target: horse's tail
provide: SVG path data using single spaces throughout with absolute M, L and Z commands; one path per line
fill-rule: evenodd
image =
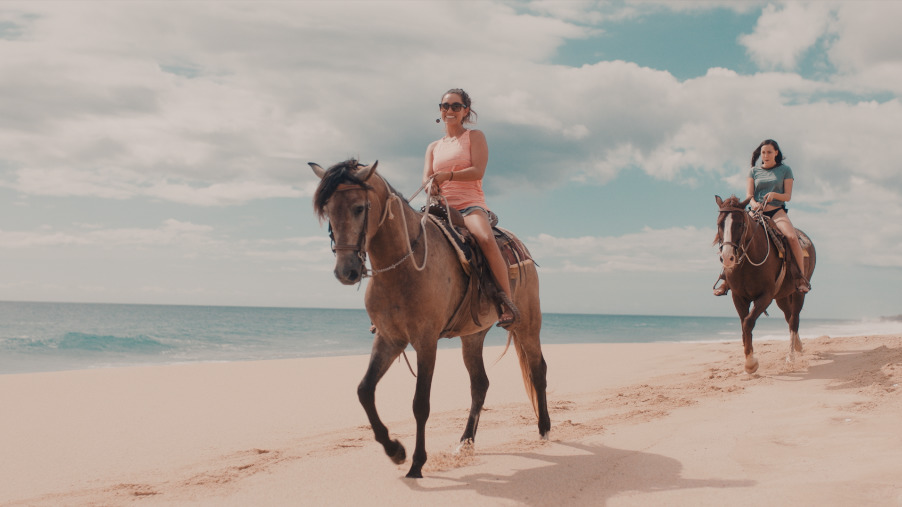
M 539 411 L 537 394 L 533 380 L 532 369 L 530 365 L 529 353 L 517 334 L 515 330 L 511 329 L 508 333 L 507 341 L 504 349 L 495 362 L 497 363 L 506 353 L 512 343 L 514 344 L 520 366 L 525 389 L 533 407 L 536 417 L 540 416 Z

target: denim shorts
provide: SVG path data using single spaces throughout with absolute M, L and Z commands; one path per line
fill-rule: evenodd
M 490 226 L 495 227 L 498 223 L 498 216 L 491 211 L 485 209 L 480 206 L 470 206 L 459 210 L 462 216 L 466 216 L 476 211 L 481 211 L 485 213 L 488 219 Z

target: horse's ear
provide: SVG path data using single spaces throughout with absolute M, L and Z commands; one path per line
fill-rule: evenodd
M 312 169 L 316 175 L 319 179 L 322 179 L 326 171 L 325 169 L 324 169 L 319 165 L 315 163 L 311 162 L 307 163 Z
M 367 181 L 375 172 L 378 165 L 378 161 L 375 161 L 372 165 L 368 166 L 363 166 L 359 169 L 357 171 L 355 175 L 362 181 Z
M 715 200 L 718 207 L 722 207 L 723 203 L 723 202 L 722 198 L 718 195 L 715 195 Z
M 740 209 L 745 209 L 749 203 L 751 199 L 751 196 L 740 203 L 739 206 Z

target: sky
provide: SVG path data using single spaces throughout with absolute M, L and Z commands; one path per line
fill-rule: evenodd
M 744 195 L 751 153 L 762 139 L 777 139 L 796 178 L 789 208 L 793 223 L 813 238 L 818 262 L 802 317 L 863 319 L 902 314 L 902 31 L 902 1 L 827 2 L 361 1 L 285 2 L 0 2 L 0 300 L 341 308 L 363 308 L 364 286 L 344 286 L 335 281 L 326 227 L 315 218 L 310 198 L 318 181 L 306 162 L 328 166 L 354 156 L 366 164 L 379 160 L 379 172 L 408 197 L 419 188 L 426 145 L 443 135 L 436 108 L 444 91 L 460 86 L 469 92 L 491 152 L 484 182 L 488 203 L 505 227 L 523 238 L 539 264 L 543 311 L 570 313 L 736 316 L 731 300 L 710 295 L 721 265 L 713 241 L 717 211 L 714 196 Z

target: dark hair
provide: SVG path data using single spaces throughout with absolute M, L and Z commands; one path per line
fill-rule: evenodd
M 751 160 L 751 167 L 755 167 L 759 157 L 760 157 L 760 153 L 763 146 L 768 145 L 772 146 L 777 152 L 775 159 L 775 165 L 778 166 L 782 164 L 783 158 L 783 154 L 778 144 L 775 140 L 770 139 L 766 139 L 760 143 L 758 147 L 753 152 Z
M 463 89 L 457 88 L 451 88 L 442 95 L 442 98 L 449 94 L 458 94 L 461 98 L 463 102 L 462 103 L 468 108 L 468 112 L 461 122 L 466 123 L 476 123 L 478 116 L 475 110 L 472 109 L 470 96 Z

